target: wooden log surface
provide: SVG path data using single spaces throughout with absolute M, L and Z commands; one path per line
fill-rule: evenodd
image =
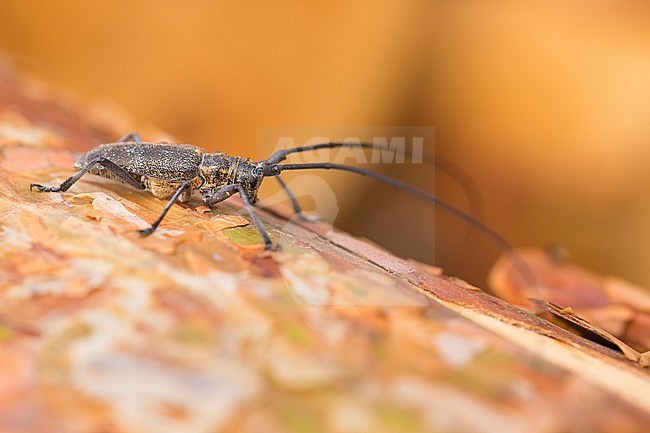
M 650 423 L 650 377 L 647 371 L 611 349 L 582 338 L 454 278 L 442 276 L 438 269 L 400 258 L 324 224 L 303 223 L 289 219 L 283 210 L 259 212 L 281 252 L 265 252 L 236 199 L 210 210 L 197 201 L 173 206 L 160 230 L 145 239 L 136 232 L 156 217 L 165 204 L 148 194 L 105 179 L 87 176 L 62 195 L 29 192 L 30 182 L 56 184 L 71 175 L 77 154 L 123 134 L 124 121 L 97 114 L 36 83 L 5 72 L 0 79 L 0 428 L 1 432 L 394 432 L 443 431 L 490 432 L 643 431 Z

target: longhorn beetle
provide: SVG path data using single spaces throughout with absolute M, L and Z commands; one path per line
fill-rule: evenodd
M 330 142 L 278 150 L 265 160 L 256 162 L 249 159 L 218 152 L 208 154 L 201 148 L 194 145 L 145 142 L 134 132 L 113 143 L 102 144 L 82 155 L 74 165 L 80 170 L 57 186 L 48 186 L 32 183 L 29 190 L 35 188 L 41 192 L 65 192 L 85 174 L 89 173 L 120 181 L 140 190 L 149 190 L 155 197 L 169 200 L 158 218 L 147 228 L 138 231 L 143 235 L 149 235 L 155 231 L 175 201 L 184 202 L 189 200 L 194 190 L 198 190 L 204 202 L 210 207 L 238 193 L 250 217 L 263 239 L 267 250 L 275 248 L 264 226 L 252 208 L 258 199 L 258 190 L 263 180 L 268 177 L 275 177 L 290 201 L 294 210 L 301 217 L 306 219 L 295 197 L 280 177 L 281 173 L 288 170 L 329 169 L 346 171 L 370 177 L 395 187 L 464 221 L 487 235 L 508 255 L 525 280 L 530 281 L 530 273 L 516 255 L 508 242 L 500 235 L 476 219 L 446 202 L 417 188 L 383 174 L 355 166 L 325 162 L 314 163 L 282 164 L 290 154 L 316 150 L 349 147 L 373 148 L 373 144 L 350 142 Z M 457 172 L 457 168 L 447 163 L 441 163 L 433 162 L 448 173 Z

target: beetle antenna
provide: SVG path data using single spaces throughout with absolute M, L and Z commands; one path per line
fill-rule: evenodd
M 453 162 L 443 157 L 423 154 L 422 161 L 430 165 L 434 166 L 439 170 L 447 174 L 450 178 L 454 179 L 463 190 L 467 198 L 469 206 L 469 214 L 480 220 L 484 214 L 484 201 L 480 189 L 473 179 L 459 166 Z M 287 159 L 290 154 L 312 151 L 321 149 L 352 148 L 390 150 L 389 146 L 380 144 L 357 142 L 328 142 L 317 144 L 278 150 L 263 162 L 269 164 L 276 164 Z M 404 156 L 409 157 L 413 156 L 409 150 L 405 149 Z
M 434 164 L 437 169 L 445 173 L 451 178 L 457 182 L 466 195 L 468 202 L 468 213 L 478 220 L 483 220 L 485 213 L 484 199 L 481 190 L 476 182 L 462 167 L 450 160 L 436 155 L 434 159 Z
M 422 190 L 381 173 L 358 167 L 335 163 L 324 162 L 320 163 L 278 164 L 267 165 L 262 168 L 264 177 L 278 176 L 281 172 L 288 170 L 329 169 L 346 171 L 373 178 L 399 189 L 456 217 L 482 232 L 489 238 L 506 254 L 526 285 L 534 289 L 536 285 L 534 274 L 527 264 L 521 260 L 510 243 L 499 234 L 478 220 L 443 200 Z

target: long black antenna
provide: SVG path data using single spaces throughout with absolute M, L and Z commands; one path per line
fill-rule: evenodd
M 434 164 L 437 169 L 445 173 L 459 185 L 463 189 L 468 201 L 469 214 L 479 220 L 483 220 L 485 212 L 484 199 L 479 187 L 473 178 L 461 167 L 452 161 L 437 155 L 434 157 Z
M 515 252 L 513 247 L 499 234 L 471 216 L 455 207 L 447 202 L 405 183 L 380 173 L 363 168 L 335 163 L 324 162 L 322 163 L 278 164 L 267 165 L 262 169 L 265 177 L 278 176 L 282 171 L 291 170 L 322 169 L 330 169 L 346 171 L 373 178 L 397 188 L 458 218 L 482 232 L 488 237 L 503 251 L 507 254 L 514 266 L 519 272 L 525 284 L 534 288 L 536 281 L 531 270 L 519 257 Z
M 456 181 L 463 190 L 468 199 L 469 213 L 479 220 L 483 217 L 484 211 L 483 198 L 478 187 L 471 177 L 459 166 L 448 159 L 438 156 L 430 156 L 423 153 L 422 160 L 426 163 L 432 165 Z M 323 149 L 329 149 L 349 147 L 350 148 L 375 149 L 390 150 L 388 146 L 383 145 L 359 142 L 327 142 L 317 144 L 278 150 L 264 161 L 269 164 L 276 164 L 287 159 L 288 156 L 292 154 Z M 405 149 L 405 157 L 412 157 L 411 152 Z

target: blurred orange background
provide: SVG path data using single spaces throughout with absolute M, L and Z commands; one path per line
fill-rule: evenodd
M 602 2 L 515 2 L 395 0 L 308 2 L 304 1 L 244 2 L 130 0 L 109 2 L 24 0 L 0 2 L 0 48 L 18 68 L 90 103 L 112 100 L 133 116 L 137 125 L 154 125 L 171 133 L 181 141 L 260 159 L 266 150 L 258 141 L 259 129 L 270 126 L 357 126 L 422 125 L 435 127 L 435 152 L 463 167 L 480 187 L 485 199 L 485 222 L 517 246 L 542 246 L 551 241 L 564 246 L 578 263 L 650 286 L 650 200 L 650 3 L 637 1 Z M 476 232 L 466 243 L 467 226 L 387 188 L 345 173 L 326 175 L 336 193 L 340 212 L 335 222 L 338 227 L 369 238 L 400 254 L 433 263 L 443 266 L 447 272 L 481 284 L 498 251 Z M 433 193 L 432 168 L 387 167 L 388 172 Z M 436 175 L 435 193 L 462 208 L 468 208 L 461 191 L 448 177 Z

